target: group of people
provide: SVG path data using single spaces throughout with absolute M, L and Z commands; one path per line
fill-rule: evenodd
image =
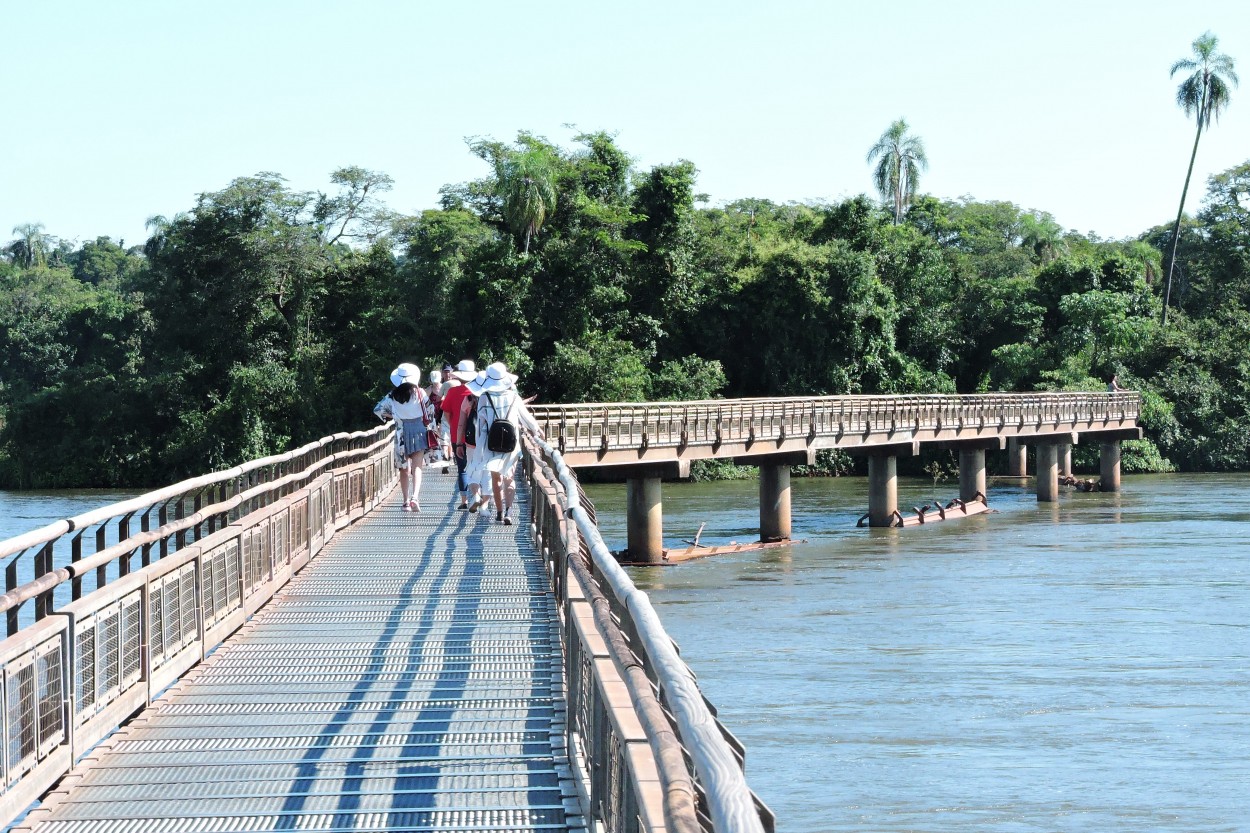
M 431 372 L 428 385 L 423 388 L 420 368 L 410 363 L 401 363 L 389 374 L 393 390 L 373 408 L 380 420 L 396 420 L 396 463 L 400 472 L 402 507 L 406 512 L 421 512 L 419 497 L 423 470 L 430 461 L 446 460 L 445 473 L 455 464 L 460 510 L 486 514 L 493 504 L 496 521 L 511 526 L 516 492 L 514 472 L 521 452 L 521 426 L 535 427 L 516 386 L 517 378 L 499 361 L 478 372 L 474 361 L 467 359 Z

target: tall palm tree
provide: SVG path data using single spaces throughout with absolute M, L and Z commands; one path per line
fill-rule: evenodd
M 1048 212 L 1029 211 L 1021 215 L 1020 220 L 1022 245 L 1032 249 L 1041 264 L 1049 263 L 1067 251 L 1063 229 Z
M 9 247 L 9 251 L 13 253 L 15 263 L 19 261 L 18 265 L 28 268 L 44 263 L 49 250 L 53 241 L 51 237 L 43 232 L 44 227 L 43 223 L 26 223 L 15 226 L 11 232 L 18 235 L 18 239 L 12 242 Z
M 874 171 L 874 183 L 884 201 L 893 203 L 895 224 L 900 223 L 907 207 L 915 197 L 920 171 L 927 170 L 928 163 L 921 138 L 908 133 L 908 124 L 901 118 L 891 124 L 867 154 L 867 163 L 878 162 Z
M 1238 78 L 1234 70 L 1233 58 L 1217 52 L 1218 39 L 1211 32 L 1206 32 L 1192 43 L 1194 57 L 1177 60 L 1171 67 L 1170 78 L 1181 72 L 1191 72 L 1177 88 L 1176 101 L 1187 117 L 1192 115 L 1196 117 L 1197 128 L 1174 230 L 1161 319 L 1161 324 L 1166 325 L 1172 279 L 1185 201 L 1199 142 L 1203 129 L 1209 127 L 1213 116 L 1217 121 L 1220 114 L 1228 105 L 1230 98 L 1229 84 L 1238 86 Z
M 527 256 L 531 238 L 541 229 L 547 215 L 556 207 L 555 175 L 556 165 L 552 154 L 542 146 L 532 146 L 524 149 L 503 154 L 496 161 L 497 186 L 503 201 L 504 218 L 516 233 L 524 235 L 524 252 Z

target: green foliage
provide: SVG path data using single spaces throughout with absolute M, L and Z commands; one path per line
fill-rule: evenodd
M 1124 470 L 1250 469 L 1250 246 L 1250 161 L 1212 178 L 1203 210 L 1176 235 L 1167 226 L 1148 230 L 1138 240 L 1108 241 L 1061 230 L 1051 216 L 1006 202 L 946 201 L 916 194 L 904 222 L 863 195 L 827 205 L 778 204 L 757 198 L 701 208 L 695 164 L 683 160 L 640 171 L 611 134 L 579 134 L 569 150 L 522 132 L 512 144 L 473 139 L 470 150 L 490 165 L 484 180 L 444 187 L 441 208 L 401 218 L 380 202 L 391 178 L 354 166 L 331 173 L 332 194 L 293 191 L 275 173 L 239 178 L 171 218 L 153 217 L 141 251 L 99 237 L 75 250 L 32 223 L 17 228 L 0 268 L 0 485 L 154 485 L 228 466 L 344 429 L 372 425 L 370 410 L 399 360 L 429 368 L 463 358 L 505 361 L 540 402 L 715 399 L 719 397 L 1015 390 L 1101 390 L 1112 373 L 1143 395 L 1144 441 L 1124 446 Z M 1175 322 L 1161 328 L 1162 250 L 1178 243 Z M 839 475 L 857 470 L 845 453 L 821 452 L 814 467 L 796 467 L 795 474 Z M 950 460 L 931 455 L 908 464 L 939 479 L 949 476 Z M 698 478 L 739 474 L 730 462 L 697 465 Z M 1078 465 L 1097 465 L 1094 449 L 1077 447 Z
M 757 476 L 756 467 L 736 465 L 732 459 L 705 459 L 692 461 L 690 478 L 692 482 L 702 482 L 751 479 Z

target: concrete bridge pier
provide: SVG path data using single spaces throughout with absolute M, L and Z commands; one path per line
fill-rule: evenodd
M 1119 492 L 1121 488 L 1121 441 L 1117 440 L 1103 441 L 1100 445 L 1100 475 L 1099 490 L 1106 492 Z
M 1007 449 L 1007 475 L 1013 477 L 1027 477 L 1027 446 L 1018 438 L 1012 437 L 1006 439 Z
M 961 500 L 970 501 L 978 495 L 987 496 L 986 450 L 1002 450 L 1006 442 L 1000 437 L 991 438 L 948 442 L 940 445 L 954 450 L 958 453 L 959 473 L 959 496 Z
M 662 481 L 666 476 L 671 479 L 689 476 L 689 464 L 673 462 L 626 466 L 622 467 L 626 483 L 627 509 L 627 545 L 629 562 L 637 563 L 658 564 L 663 562 L 663 526 Z
M 869 501 L 869 525 L 873 527 L 884 527 L 891 526 L 898 509 L 897 492 L 897 455 L 870 455 L 868 459 Z
M 1059 476 L 1062 458 L 1065 448 L 1070 456 L 1071 446 L 1078 441 L 1078 436 L 1074 433 L 1039 436 L 1034 442 L 1036 449 L 1036 493 L 1038 502 L 1054 502 L 1058 500 L 1059 492 Z
M 1059 447 L 1059 458 L 1060 474 L 1071 478 L 1073 473 L 1072 458 L 1073 460 L 1072 443 L 1062 443 Z
M 902 443 L 847 449 L 852 456 L 866 456 L 868 461 L 869 508 L 868 515 L 869 527 L 887 527 L 895 525 L 898 508 L 898 492 L 897 459 L 899 455 L 914 455 L 919 453 L 919 441 Z
M 1036 448 L 1036 493 L 1038 502 L 1054 502 L 1058 500 L 1058 475 L 1059 471 L 1058 456 L 1058 445 L 1054 443 L 1037 443 Z
M 1121 459 L 1122 441 L 1127 440 L 1140 439 L 1144 433 L 1140 427 L 1106 431 L 1094 431 L 1084 434 L 1088 439 L 1095 440 L 1100 443 L 1100 492 L 1119 492 L 1121 488 Z
M 662 478 L 657 474 L 628 477 L 626 481 L 627 499 L 627 544 L 630 560 L 635 562 L 658 563 L 662 561 L 663 549 L 663 517 L 661 488 Z
M 760 540 L 764 542 L 790 540 L 792 530 L 791 511 L 790 468 L 795 465 L 813 465 L 815 461 L 815 448 L 804 451 L 750 456 L 734 458 L 736 465 L 757 465 L 759 470 L 760 526 Z

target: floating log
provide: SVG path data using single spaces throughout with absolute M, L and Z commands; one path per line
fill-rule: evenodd
M 970 500 L 966 501 L 956 498 L 943 505 L 939 500 L 921 507 L 913 507 L 914 514 L 905 516 L 896 510 L 891 517 L 890 527 L 903 527 L 916 526 L 951 519 L 967 517 L 997 511 L 989 508 L 984 495 L 979 492 Z M 869 516 L 865 514 L 857 520 L 857 526 L 864 527 Z
M 628 549 L 614 553 L 619 563 L 625 566 L 671 566 L 688 561 L 718 555 L 746 552 L 787 546 L 805 542 L 802 538 L 772 542 L 759 541 L 742 543 L 732 542 L 725 545 L 701 545 L 672 549 L 663 549 L 662 554 L 663 562 L 636 562 L 629 559 Z

